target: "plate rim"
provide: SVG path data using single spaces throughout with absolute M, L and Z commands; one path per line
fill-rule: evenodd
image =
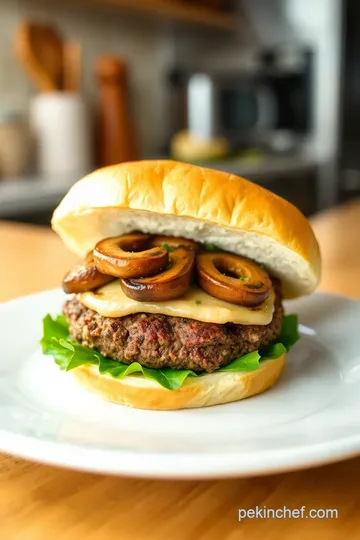
M 139 454 L 130 451 L 94 448 L 84 445 L 69 444 L 56 441 L 39 440 L 25 435 L 15 434 L 0 430 L 0 451 L 41 464 L 91 473 L 155 479 L 202 479 L 259 476 L 295 471 L 330 464 L 360 456 L 360 434 L 330 442 L 324 442 L 306 445 L 297 450 L 295 459 L 292 448 L 281 450 L 267 450 L 263 452 L 256 452 L 255 457 L 249 453 L 228 452 L 223 454 L 213 453 L 201 454 L 201 461 L 197 453 L 182 454 L 176 453 L 147 452 L 142 454 L 142 463 L 147 459 L 151 466 L 139 468 Z M 248 459 L 253 462 L 248 466 L 237 467 L 237 463 Z M 188 464 L 197 462 L 196 470 L 190 471 Z M 263 455 L 267 456 L 266 466 L 262 466 Z M 3 434 L 6 434 L 7 444 L 3 444 Z

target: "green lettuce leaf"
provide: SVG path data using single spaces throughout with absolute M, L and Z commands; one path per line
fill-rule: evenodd
M 225 371 L 230 372 L 246 372 L 253 371 L 259 368 L 259 363 L 261 356 L 258 351 L 254 351 L 234 360 L 229 364 L 218 369 L 218 371 L 225 372 Z
M 99 374 L 108 374 L 115 378 L 122 378 L 129 375 L 138 374 L 143 375 L 146 379 L 153 380 L 169 390 L 176 390 L 180 388 L 188 376 L 196 376 L 196 373 L 190 370 L 177 370 L 169 368 L 159 369 L 152 369 L 144 367 L 139 362 L 134 362 L 128 365 L 108 358 L 105 358 L 100 355 L 99 368 Z
M 157 369 L 152 369 L 141 366 L 138 362 L 127 364 L 107 358 L 97 351 L 81 345 L 72 340 L 69 336 L 68 325 L 64 316 L 60 315 L 54 319 L 47 314 L 43 320 L 43 336 L 40 342 L 43 354 L 52 356 L 60 369 L 69 371 L 85 364 L 97 365 L 100 374 L 108 374 L 115 378 L 120 379 L 130 375 L 134 376 L 139 375 L 156 382 L 168 390 L 177 390 L 182 386 L 188 377 L 197 377 L 206 373 L 196 373 L 190 370 L 178 370 L 169 368 Z M 286 315 L 283 320 L 282 331 L 278 342 L 260 351 L 254 351 L 234 360 L 226 366 L 219 368 L 219 372 L 249 372 L 258 369 L 262 361 L 275 359 L 291 349 L 299 338 L 297 315 Z
M 279 338 L 279 342 L 283 344 L 288 352 L 300 338 L 299 331 L 298 315 L 294 314 L 290 314 L 285 316 L 284 316 L 282 324 L 282 330 Z
M 267 360 L 276 359 L 283 355 L 288 350 L 283 343 L 279 342 L 278 342 L 274 344 L 273 344 L 268 347 L 262 349 L 261 352 L 261 359 L 263 360 Z

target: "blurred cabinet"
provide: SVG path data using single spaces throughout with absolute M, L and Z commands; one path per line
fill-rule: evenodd
M 189 6 L 203 6 L 216 11 L 223 12 L 235 12 L 235 0 L 168 0 L 174 2 L 179 2 L 185 4 Z
M 360 155 L 359 151 L 360 129 L 360 79 L 359 62 L 360 40 L 360 4 L 358 0 L 344 0 L 343 5 L 343 34 L 344 38 L 342 46 L 343 55 L 342 60 L 342 93 L 340 105 L 340 142 L 338 167 L 339 177 L 339 196 L 341 201 L 360 196 Z
M 299 209 L 305 216 L 309 217 L 319 211 L 318 196 L 318 178 L 317 171 L 312 171 L 312 172 L 293 174 L 289 179 L 274 177 L 269 180 L 264 187 L 270 190 L 276 194 L 286 199 Z
M 234 5 L 233 0 L 88 0 L 89 5 L 103 7 L 122 8 L 145 13 L 151 13 L 175 20 L 202 25 L 225 30 L 235 30 L 238 24 L 236 20 L 235 13 L 232 8 Z

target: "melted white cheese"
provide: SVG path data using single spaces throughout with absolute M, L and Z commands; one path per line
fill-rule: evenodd
M 181 298 L 165 302 L 139 302 L 129 298 L 122 291 L 119 280 L 115 280 L 94 292 L 88 292 L 78 295 L 81 303 L 103 316 L 110 317 L 119 317 L 136 313 L 146 313 L 159 314 L 194 319 L 199 321 L 223 324 L 230 322 L 237 324 L 252 325 L 266 325 L 272 322 L 275 294 L 272 289 L 268 298 L 261 306 L 254 308 L 248 308 L 229 303 L 212 297 L 198 287 L 193 287 Z

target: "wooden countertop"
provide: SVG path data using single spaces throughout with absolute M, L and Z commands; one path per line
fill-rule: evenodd
M 246 538 L 266 540 L 317 538 L 324 540 L 343 538 L 354 540 L 360 538 L 360 458 L 310 470 L 260 478 L 213 481 L 155 481 L 110 477 L 70 471 L 32 463 L 5 455 L 0 455 L 0 536 L 6 540 L 77 540 L 84 536 L 88 540 L 136 540 L 140 539 L 155 540 L 163 539 L 188 540 L 232 540 Z M 74 257 L 67 253 L 53 233 L 45 229 L 0 222 L 1 263 L 0 268 L 0 301 L 38 290 L 58 286 L 62 276 L 74 261 Z M 325 213 L 314 219 L 313 224 L 322 248 L 324 267 L 321 289 L 360 299 L 360 201 Z M 271 508 L 301 508 L 304 504 L 309 508 L 338 509 L 339 519 L 247 519 L 238 524 L 237 509 L 243 507 L 255 509 L 256 505 Z

